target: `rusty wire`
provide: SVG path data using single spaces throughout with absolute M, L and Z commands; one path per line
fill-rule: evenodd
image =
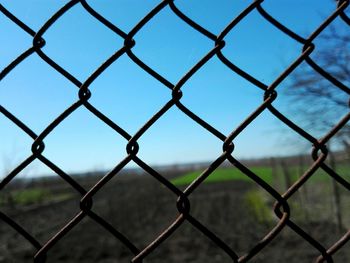
M 0 72 L 0 82 L 19 64 L 35 53 L 44 61 L 77 87 L 79 99 L 62 113 L 39 134 L 34 133 L 29 127 L 0 104 L 0 112 L 24 132 L 33 139 L 32 154 L 5 177 L 0 184 L 0 191 L 26 167 L 35 160 L 39 160 L 64 180 L 81 195 L 80 212 L 49 240 L 42 244 L 25 229 L 1 211 L 0 219 L 8 224 L 27 240 L 37 251 L 34 257 L 34 262 L 45 262 L 47 253 L 58 241 L 78 224 L 85 217 L 89 217 L 111 233 L 133 253 L 132 262 L 141 262 L 182 224 L 187 221 L 209 238 L 229 256 L 233 262 L 248 262 L 273 240 L 283 228 L 288 227 L 304 239 L 320 253 L 317 262 L 333 262 L 332 256 L 350 240 L 350 231 L 330 247 L 326 248 L 291 220 L 291 212 L 287 200 L 295 194 L 318 169 L 322 169 L 346 189 L 350 191 L 350 183 L 328 166 L 325 161 L 328 153 L 326 143 L 350 120 L 350 113 L 345 115 L 323 138 L 317 139 L 282 114 L 271 104 L 277 97 L 276 90 L 282 81 L 304 61 L 312 67 L 318 74 L 349 95 L 350 88 L 338 80 L 309 57 L 315 48 L 313 42 L 319 35 L 336 18 L 340 18 L 345 24 L 350 25 L 350 18 L 343 12 L 349 6 L 349 0 L 339 1 L 333 13 L 307 38 L 302 37 L 283 25 L 268 13 L 262 6 L 263 0 L 256 0 L 227 25 L 219 35 L 212 33 L 195 22 L 177 7 L 174 0 L 166 0 L 161 2 L 128 32 L 124 32 L 97 12 L 84 0 L 74 0 L 67 3 L 57 12 L 36 32 L 29 27 L 0 4 L 0 12 L 33 38 L 33 45 L 19 56 Z M 250 250 L 243 255 L 239 255 L 216 235 L 191 215 L 189 197 L 213 171 L 225 161 L 229 161 L 276 200 L 274 211 L 279 220 L 273 229 L 268 233 Z M 94 195 L 131 161 L 132 161 L 166 187 L 178 197 L 176 205 L 179 213 L 174 222 L 146 247 L 138 248 L 112 225 L 92 211 Z M 157 120 L 172 108 L 176 107 L 191 119 L 222 141 L 222 154 L 194 181 L 186 189 L 182 191 L 138 157 L 139 146 L 138 141 Z M 85 189 L 70 176 L 43 155 L 45 148 L 44 140 L 62 121 L 80 107 L 84 107 L 120 135 L 127 141 L 126 157 L 90 189 Z M 268 111 L 313 145 L 312 152 L 313 163 L 303 175 L 282 195 L 234 157 L 234 139 L 264 111 Z M 127 56 L 142 69 L 165 86 L 173 97 L 132 136 L 88 102 L 91 95 L 90 86 L 102 72 L 123 55 Z M 237 127 L 228 135 L 224 135 L 181 103 L 182 87 L 196 72 L 214 56 L 234 72 L 264 91 L 263 102 Z M 69 10 L 78 4 L 99 22 L 124 40 L 124 45 L 109 58 L 83 82 L 80 81 L 44 53 L 42 49 L 46 44 L 44 37 L 46 32 Z M 135 35 L 155 16 L 167 6 L 188 25 L 213 42 L 214 47 L 176 83 L 172 83 L 147 65 L 133 53 L 132 49 L 137 44 L 134 39 Z M 289 37 L 303 45 L 300 56 L 278 77 L 270 84 L 263 83 L 231 62 L 222 52 L 226 35 L 253 11 L 257 11 L 266 21 Z

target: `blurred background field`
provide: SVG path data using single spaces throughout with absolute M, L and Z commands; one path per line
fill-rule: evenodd
M 270 230 L 279 221 L 273 212 L 274 198 L 236 168 L 224 163 L 220 168 L 214 171 L 190 197 L 192 215 L 236 250 L 243 255 Z M 126 169 L 112 179 L 94 198 L 93 211 L 104 218 L 140 248 L 144 247 L 173 222 L 178 214 L 176 207 L 177 196 L 173 194 L 148 174 L 136 169 Z M 2 191 L 0 196 L 2 210 L 26 228 L 41 242 L 45 242 L 79 212 L 79 201 L 81 196 L 59 178 L 50 176 L 41 178 L 29 178 L 17 180 L 11 183 L 7 191 Z M 291 219 L 308 233 L 326 246 L 338 239 L 350 226 L 350 193 L 339 186 L 340 202 L 335 204 L 331 178 L 319 169 L 308 182 L 288 202 L 291 208 Z M 49 253 L 50 262 L 128 262 L 133 254 L 104 229 L 99 226 L 91 219 L 87 218 L 58 243 Z M 165 256 L 168 262 L 231 262 L 230 258 L 187 222 L 157 250 L 148 258 L 147 262 L 163 262 Z M 289 184 L 293 184 L 310 165 L 305 155 L 281 158 L 246 160 L 242 162 L 262 179 L 281 193 L 285 192 Z M 290 256 L 289 262 L 309 262 L 318 255 L 318 251 L 312 248 L 308 243 L 286 228 L 253 262 L 278 262 Z M 32 256 L 35 250 L 19 235 L 6 224 L 1 224 L 0 248 L 1 252 L 0 262 L 32 262 Z M 208 167 L 210 163 L 196 163 L 189 165 L 163 166 L 155 168 L 180 189 L 184 189 Z M 84 188 L 88 189 L 104 176 L 104 171 L 73 176 Z M 338 160 L 337 171 L 345 180 L 350 180 L 349 167 L 346 160 Z M 344 249 L 334 257 L 342 263 L 350 259 L 348 250 Z M 337 221 L 336 205 L 339 205 L 341 222 Z M 291 246 L 299 251 L 297 255 L 292 251 Z M 188 246 L 197 248 L 189 250 Z M 336 157 L 341 158 L 340 152 Z

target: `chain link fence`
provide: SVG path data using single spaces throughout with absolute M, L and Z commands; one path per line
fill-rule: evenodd
M 41 243 L 28 231 L 3 212 L 0 212 L 0 220 L 10 226 L 28 241 L 37 251 L 33 257 L 35 262 L 47 262 L 47 254 L 64 236 L 75 228 L 84 218 L 88 217 L 111 233 L 117 240 L 125 245 L 134 255 L 130 262 L 141 262 L 163 242 L 171 236 L 186 221 L 210 239 L 231 258 L 233 262 L 249 262 L 270 243 L 284 228 L 288 228 L 308 242 L 319 255 L 316 262 L 334 262 L 332 256 L 344 247 L 350 239 L 350 231 L 344 233 L 342 237 L 330 247 L 325 247 L 291 219 L 291 210 L 288 201 L 314 174 L 320 168 L 350 192 L 350 183 L 326 163 L 328 152 L 326 145 L 349 121 L 350 113 L 346 114 L 323 138 L 316 138 L 293 122 L 271 104 L 278 97 L 276 90 L 282 81 L 304 62 L 321 76 L 346 94 L 350 94 L 350 88 L 329 73 L 309 57 L 315 49 L 314 40 L 337 18 L 341 19 L 345 24 L 350 25 L 350 18 L 344 13 L 349 4 L 348 0 L 338 1 L 333 13 L 307 38 L 302 37 L 280 23 L 263 8 L 263 0 L 254 1 L 225 27 L 219 35 L 214 34 L 198 24 L 177 7 L 176 1 L 166 0 L 161 2 L 135 25 L 130 32 L 125 32 L 109 21 L 95 10 L 84 0 L 74 0 L 67 3 L 58 11 L 36 32 L 0 4 L 0 13 L 33 38 L 33 45 L 0 72 L 0 82 L 15 68 L 33 54 L 37 54 L 44 61 L 78 88 L 78 100 L 63 112 L 39 134 L 36 133 L 7 109 L 0 105 L 0 112 L 33 140 L 30 156 L 8 174 L 0 183 L 0 190 L 4 189 L 20 172 L 34 161 L 39 160 L 57 174 L 81 196 L 80 205 L 80 212 L 49 240 Z M 227 161 L 236 167 L 275 200 L 274 212 L 278 220 L 273 228 L 252 248 L 241 256 L 217 235 L 211 231 L 191 214 L 189 196 L 198 189 L 206 178 L 222 164 Z M 177 197 L 176 207 L 178 211 L 178 217 L 164 231 L 145 247 L 138 247 L 122 233 L 118 231 L 118 225 L 112 225 L 92 210 L 94 196 L 131 161 L 135 163 Z M 222 141 L 222 154 L 215 159 L 199 177 L 182 191 L 162 175 L 138 157 L 139 140 L 157 121 L 162 116 L 174 107 L 178 108 L 183 114 Z M 45 138 L 71 114 L 81 107 L 85 108 L 106 125 L 110 127 L 127 141 L 126 157 L 96 183 L 92 188 L 86 189 L 45 156 Z M 281 194 L 251 170 L 235 158 L 234 141 L 255 119 L 265 111 L 269 111 L 298 135 L 306 139 L 313 145 L 312 152 L 313 163 L 307 170 L 285 193 Z M 182 87 L 195 73 L 215 56 L 234 73 L 239 75 L 265 92 L 262 102 L 245 120 L 228 135 L 223 134 L 187 108 L 181 100 L 183 94 Z M 173 97 L 134 134 L 130 134 L 88 101 L 92 92 L 89 88 L 102 72 L 123 56 L 127 56 L 136 64 L 165 87 Z M 45 35 L 56 22 L 72 8 L 77 5 L 96 19 L 96 23 L 100 23 L 124 40 L 124 44 L 83 82 L 79 80 L 43 52 L 43 47 L 50 44 L 45 42 Z M 213 43 L 213 48 L 176 83 L 172 83 L 141 60 L 132 52 L 137 43 L 134 38 L 142 28 L 167 6 L 174 14 Z M 227 34 L 253 11 L 257 11 L 262 17 L 286 36 L 303 45 L 300 56 L 285 69 L 283 73 L 270 84 L 263 83 L 231 62 L 222 52 Z

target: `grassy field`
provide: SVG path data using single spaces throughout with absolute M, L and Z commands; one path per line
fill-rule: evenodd
M 207 183 L 227 181 L 236 180 L 252 182 L 251 179 L 236 168 L 219 168 L 207 177 L 204 182 Z M 274 179 L 273 178 L 272 168 L 267 166 L 259 166 L 250 168 L 253 172 L 266 182 L 272 184 Z M 175 186 L 187 185 L 197 178 L 203 171 L 195 171 L 180 176 L 176 178 L 171 181 Z M 330 177 L 322 170 L 320 169 L 311 177 L 310 181 L 320 181 L 329 180 Z M 337 171 L 340 175 L 346 178 L 350 179 L 350 174 L 349 167 L 344 165 L 338 167 Z M 298 172 L 298 167 L 290 167 L 289 170 L 290 178 L 292 182 L 296 181 L 300 175 L 300 172 Z M 278 168 L 276 172 L 276 177 L 280 182 L 284 180 L 284 177 L 282 169 Z
M 49 190 L 42 188 L 34 188 L 30 189 L 26 189 L 16 190 L 7 194 L 7 196 L 5 196 L 2 192 L 2 195 L 0 195 L 0 204 L 4 204 L 9 201 L 8 198 L 11 198 L 13 206 L 14 205 L 21 205 L 23 206 L 35 204 L 39 204 L 45 202 L 63 201 L 68 199 L 71 198 L 72 194 L 70 193 L 64 193 L 54 194 Z
M 235 180 L 246 181 L 250 181 L 252 180 L 236 168 L 220 168 L 216 170 L 206 178 L 205 183 L 216 182 L 228 181 Z M 188 185 L 200 175 L 202 171 L 194 171 L 178 177 L 172 180 L 172 183 L 178 186 L 183 185 Z M 250 169 L 256 174 L 260 176 L 265 182 L 272 183 L 272 169 L 269 167 L 255 167 Z

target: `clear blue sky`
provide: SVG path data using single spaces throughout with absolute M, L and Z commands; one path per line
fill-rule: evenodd
M 58 115 L 77 100 L 77 88 L 33 53 L 0 82 L 0 103 L 30 127 L 38 134 Z M 172 97 L 169 90 L 146 73 L 124 55 L 110 67 L 91 85 L 92 95 L 90 102 L 132 135 Z M 215 57 L 183 86 L 183 104 L 223 133 L 228 134 L 251 112 L 261 103 L 263 94 L 260 90 L 231 71 Z M 126 141 L 82 107 L 70 116 L 45 139 L 46 148 L 43 154 L 67 172 L 87 171 L 111 168 L 126 155 L 125 149 Z M 96 20 L 78 4 L 70 10 L 44 34 L 46 44 L 43 51 L 82 82 L 102 63 L 123 45 L 123 40 Z M 213 47 L 213 43 L 183 22 L 168 7 L 163 10 L 135 36 L 136 44 L 132 51 L 147 64 L 173 83 L 177 82 L 191 67 Z M 277 30 L 254 11 L 224 38 L 227 44 L 223 52 L 230 60 L 266 84 L 270 83 L 300 54 L 301 46 Z M 212 160 L 221 153 L 221 142 L 174 107 L 154 125 L 139 141 L 140 147 L 139 156 L 149 164 L 168 164 Z M 267 0 L 261 5 L 272 15 L 287 26 L 306 38 L 336 7 L 332 0 L 289 0 L 275 1 Z M 270 113 L 264 113 L 235 140 L 235 155 L 240 158 L 246 158 L 287 154 L 284 150 L 286 142 L 281 135 L 282 126 Z M 179 9 L 213 33 L 217 34 L 252 1 L 227 1 L 194 0 L 190 1 L 174 1 Z M 91 6 L 125 32 L 131 30 L 136 23 L 160 1 L 150 0 L 100 0 L 88 1 Z M 9 121 L 0 115 L 0 171 L 13 167 L 30 154 L 32 140 Z M 1 4 L 36 31 L 67 1 L 34 0 L 30 1 L 0 0 Z M 0 13 L 0 70 L 31 46 L 32 38 Z M 28 170 L 32 175 L 49 173 L 48 168 L 36 161 Z M 284 100 L 282 95 L 276 105 L 283 105 Z

